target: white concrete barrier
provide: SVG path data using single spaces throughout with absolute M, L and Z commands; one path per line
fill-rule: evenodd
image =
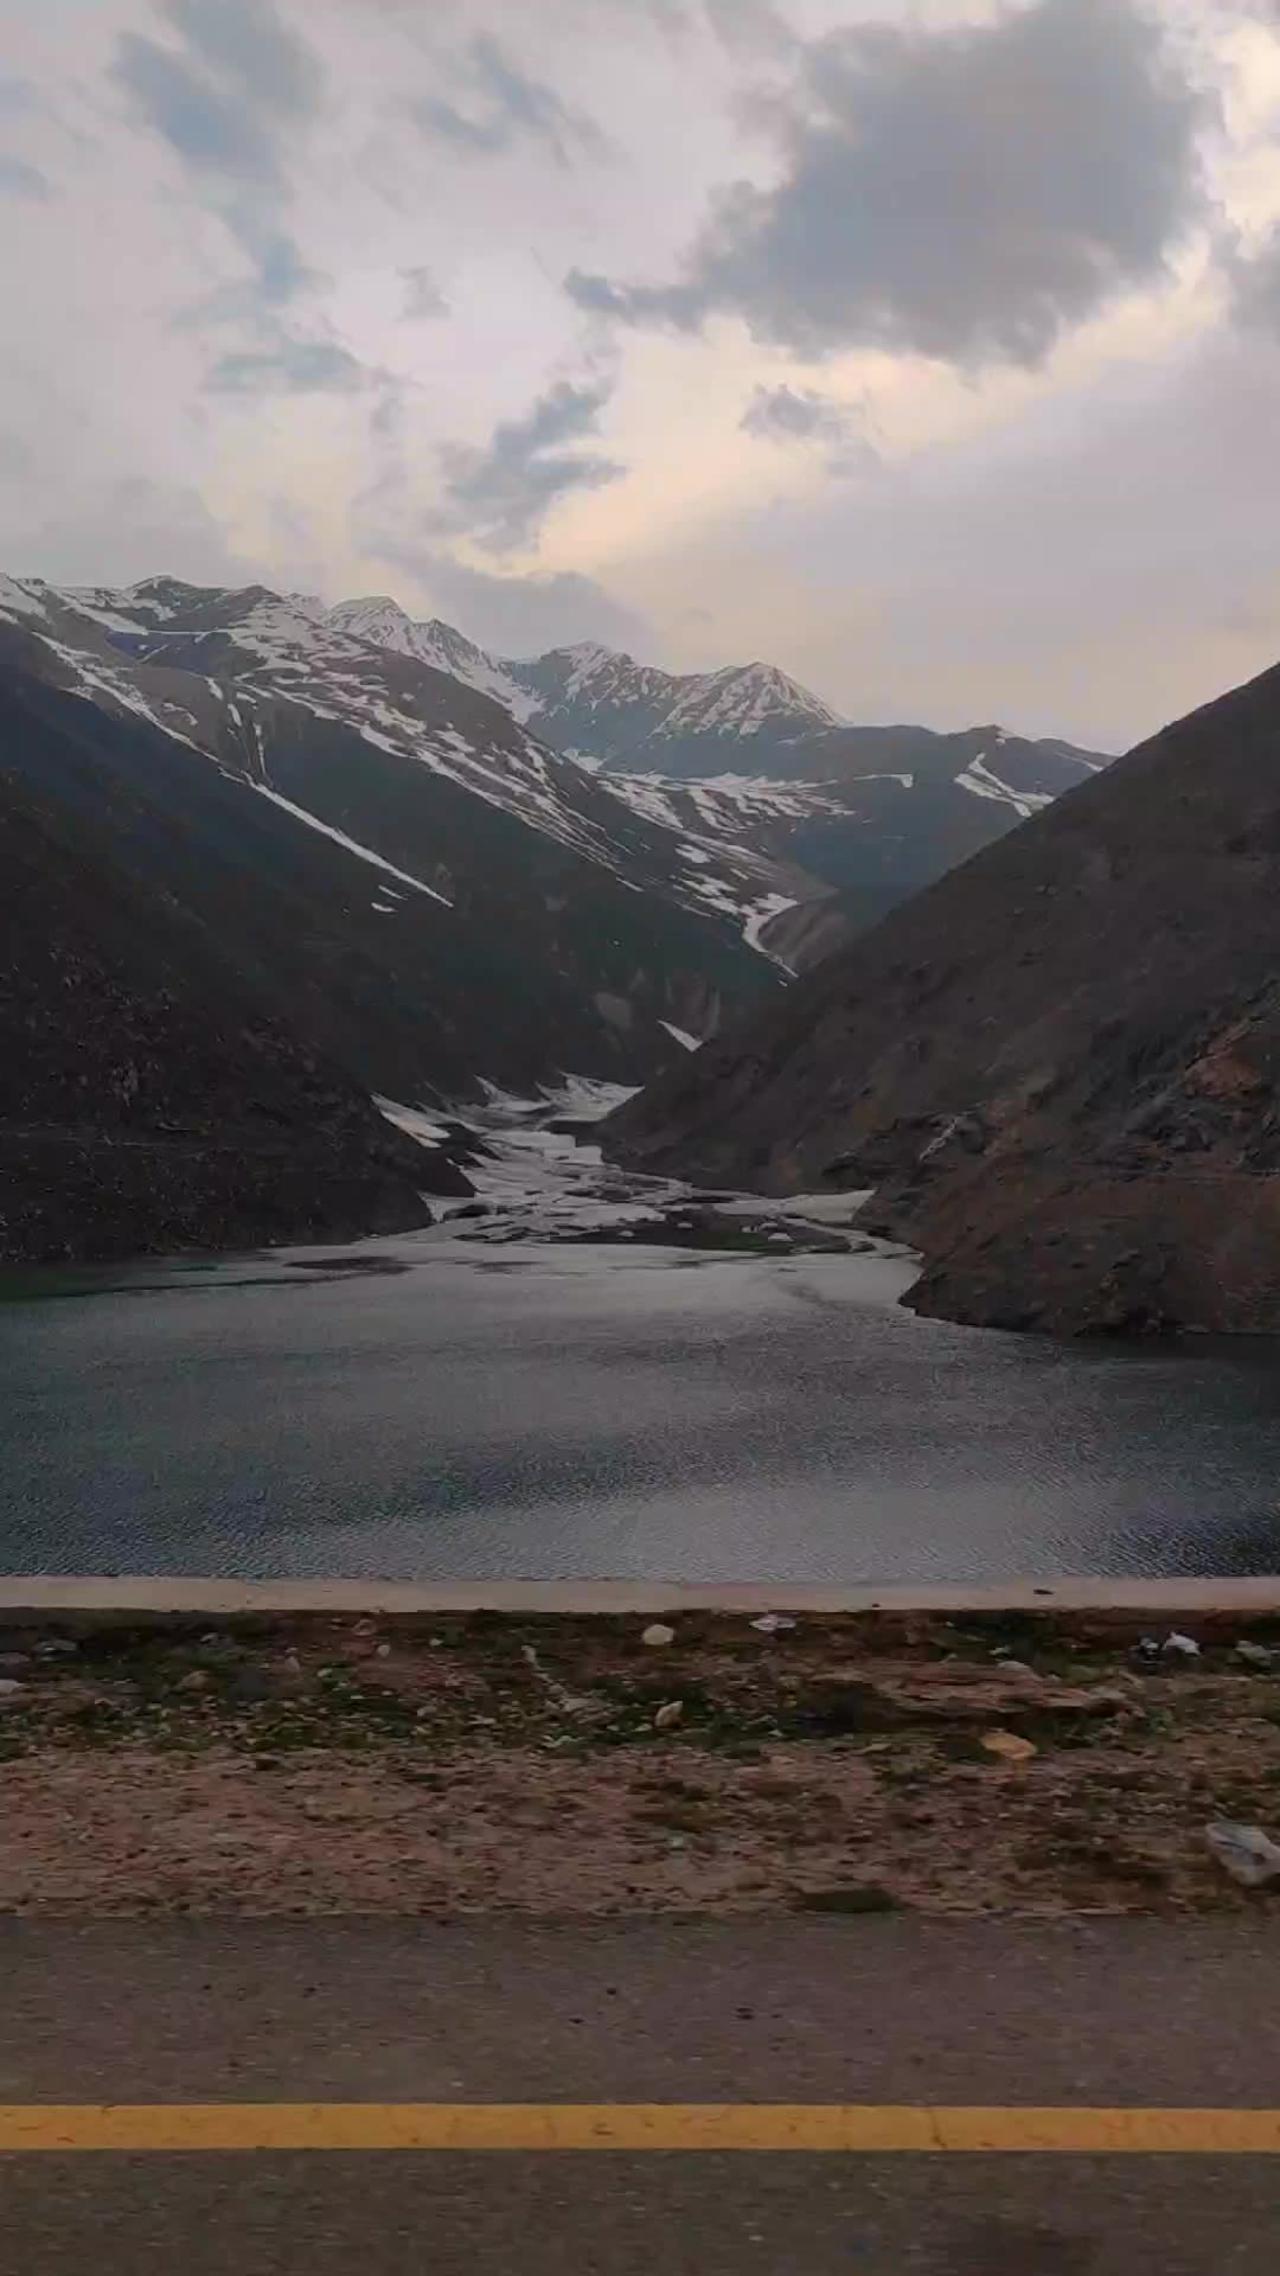
M 400 1615 L 486 1611 L 516 1615 L 651 1615 L 725 1611 L 753 1615 L 768 1609 L 795 1613 L 1097 1611 L 1189 1618 L 1197 1614 L 1280 1615 L 1280 1576 L 1155 1579 L 1087 1577 L 974 1585 L 937 1584 L 879 1587 L 809 1587 L 792 1584 L 730 1583 L 701 1586 L 639 1580 L 402 1582 L 339 1579 L 235 1581 L 203 1577 L 0 1575 L 0 1622 L 45 1617 L 209 1616 L 282 1615 L 311 1613 Z

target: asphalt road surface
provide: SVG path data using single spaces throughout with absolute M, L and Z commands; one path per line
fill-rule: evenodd
M 1100 1922 L 1060 1928 L 872 1919 L 548 1927 L 370 1922 L 3 1924 L 0 1941 L 0 2224 L 4 2269 L 25 2276 L 177 2276 L 464 2276 L 1012 2276 L 1272 2276 L 1280 2262 L 1280 2056 L 1276 2019 L 1280 1923 L 1263 1901 L 1256 1920 L 1224 1923 Z M 340 2140 L 448 2139 L 458 2124 L 514 2146 L 475 2149 L 333 2147 Z M 815 2149 L 839 2130 L 919 2147 Z M 231 2126 L 251 2141 L 307 2140 L 314 2147 L 210 2147 Z M 672 2142 L 756 2141 L 757 2147 L 642 2146 Z M 628 2147 L 564 2148 L 609 2133 Z M 95 2149 L 122 2125 L 131 2149 Z

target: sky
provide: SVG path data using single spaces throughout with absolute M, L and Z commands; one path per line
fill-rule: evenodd
M 1116 751 L 1280 658 L 1280 0 L 267 0 L 0 0 L 0 231 L 9 340 L 0 373 L 0 564 L 18 574 L 117 586 L 155 573 L 345 596 L 385 592 L 509 655 L 592 638 L 681 672 L 758 658 L 778 664 L 857 721 L 990 722 Z

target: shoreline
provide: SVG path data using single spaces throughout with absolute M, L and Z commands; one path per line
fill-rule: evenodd
M 226 1580 L 212 1576 L 0 1574 L 0 1623 L 53 1618 L 97 1620 L 207 1616 L 232 1619 L 346 1612 L 400 1618 L 432 1613 L 489 1613 L 542 1618 L 707 1613 L 857 1615 L 872 1613 L 1114 1612 L 1121 1615 L 1280 1616 L 1280 1575 L 1138 1578 L 1081 1575 L 990 1584 L 862 1584 L 816 1587 L 769 1581 L 690 1585 L 656 1579 L 398 1581 L 337 1578 Z

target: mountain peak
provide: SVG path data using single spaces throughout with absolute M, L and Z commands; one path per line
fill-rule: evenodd
M 521 723 L 532 709 L 528 697 L 505 667 L 461 632 L 440 618 L 414 620 L 395 599 L 380 595 L 341 601 L 328 611 L 324 620 L 329 627 L 349 636 L 401 654 L 451 676 L 503 705 Z

